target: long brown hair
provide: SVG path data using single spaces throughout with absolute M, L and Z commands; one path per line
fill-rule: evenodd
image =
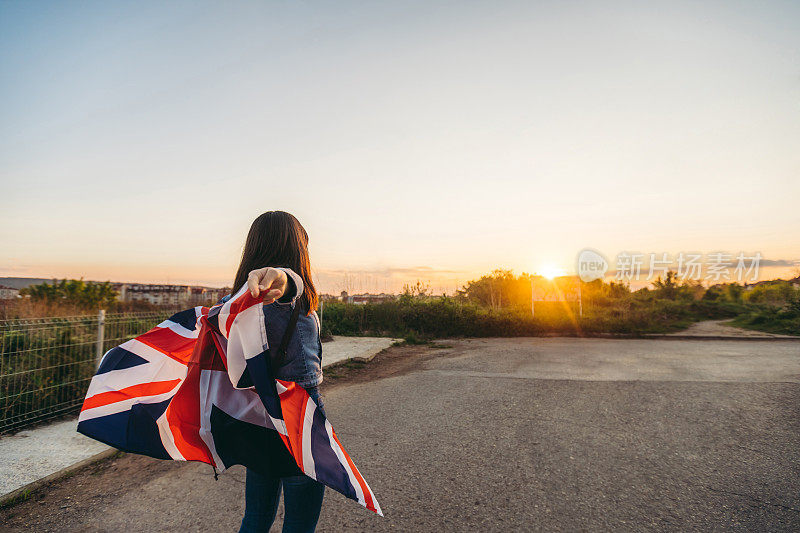
M 267 267 L 279 267 L 290 268 L 302 278 L 304 287 L 300 302 L 309 314 L 317 308 L 318 296 L 312 279 L 308 247 L 308 234 L 298 220 L 291 214 L 281 211 L 268 211 L 256 218 L 252 224 L 245 243 L 240 264 L 233 283 L 233 294 L 246 283 L 249 272 L 256 269 Z

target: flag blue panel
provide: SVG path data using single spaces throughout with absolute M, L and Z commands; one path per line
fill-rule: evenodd
M 116 448 L 129 452 L 141 454 L 161 459 L 171 459 L 162 443 L 156 421 L 164 412 L 171 401 L 167 400 L 159 403 L 149 404 L 144 403 L 136 404 L 129 410 L 102 417 L 93 418 L 79 422 L 77 430 L 81 433 Z
M 313 417 L 311 436 L 312 454 L 314 458 L 317 480 L 329 486 L 334 486 L 347 497 L 357 499 L 356 492 L 351 483 L 347 472 L 332 449 L 331 443 L 325 427 L 325 418 L 317 407 Z
M 118 370 L 125 369 L 148 363 L 148 361 L 137 355 L 125 349 L 118 346 L 110 350 L 106 353 L 96 374 L 102 374 L 114 370 Z
M 197 315 L 196 310 L 192 308 L 175 314 L 170 317 L 169 320 L 178 324 L 189 330 L 194 330 L 196 325 L 197 319 Z

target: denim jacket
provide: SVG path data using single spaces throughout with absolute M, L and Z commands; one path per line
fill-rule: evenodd
M 287 354 L 284 363 L 277 371 L 275 377 L 282 380 L 295 382 L 305 389 L 315 389 L 323 380 L 321 361 L 322 355 L 322 345 L 320 339 L 320 324 L 318 316 L 315 311 L 308 315 L 301 310 L 294 333 L 287 348 Z M 275 348 L 279 346 L 289 321 L 294 305 L 300 305 L 299 298 L 303 292 L 302 278 L 288 268 L 280 268 L 287 274 L 288 286 L 284 296 L 272 303 L 264 306 L 265 322 L 268 346 Z M 227 296 L 220 301 L 227 301 L 231 296 Z

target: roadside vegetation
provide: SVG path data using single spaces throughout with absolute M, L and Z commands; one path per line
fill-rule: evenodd
M 736 283 L 720 284 L 705 288 L 700 282 L 681 282 L 673 271 L 654 280 L 650 287 L 633 291 L 625 284 L 599 280 L 581 284 L 582 316 L 576 302 L 536 302 L 533 317 L 531 313 L 531 287 L 534 277 L 528 274 L 516 275 L 507 270 L 495 270 L 489 274 L 469 282 L 456 295 L 433 295 L 424 283 L 408 284 L 397 298 L 379 303 L 350 304 L 335 300 L 324 300 L 321 310 L 324 335 L 389 335 L 410 340 L 470 336 L 611 335 L 637 335 L 678 331 L 700 320 L 730 319 L 735 326 L 776 333 L 800 335 L 800 288 L 785 280 L 767 281 L 748 288 Z M 0 303 L 0 319 L 86 315 L 95 315 L 100 307 L 110 313 L 163 312 L 164 308 L 144 302 L 118 302 L 111 284 L 68 280 L 33 286 L 21 291 L 23 298 Z
M 746 305 L 744 311 L 740 313 L 732 320 L 731 324 L 740 327 L 774 333 L 792 335 L 800 335 L 800 291 L 784 280 L 773 283 L 758 285 L 751 291 L 743 294 Z
M 800 290 L 787 281 L 766 282 L 747 289 L 736 283 L 715 285 L 707 289 L 700 283 L 681 283 L 673 271 L 654 281 L 651 287 L 633 291 L 625 284 L 598 280 L 581 285 L 583 313 L 581 317 L 577 302 L 536 302 L 534 316 L 531 312 L 531 275 L 515 276 L 511 271 L 498 270 L 468 283 L 454 296 L 434 296 L 421 283 L 406 287 L 403 294 L 391 301 L 357 305 L 328 300 L 324 302 L 323 325 L 326 333 L 337 335 L 386 335 L 405 338 L 409 342 L 419 342 L 434 338 L 454 337 L 574 335 L 578 336 L 617 335 L 631 336 L 679 331 L 700 320 L 731 319 L 738 326 L 777 333 L 800 335 Z

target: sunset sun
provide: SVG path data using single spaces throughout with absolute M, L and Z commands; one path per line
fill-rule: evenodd
M 553 264 L 549 263 L 544 265 L 540 268 L 539 273 L 544 277 L 550 280 L 554 279 L 556 277 L 564 275 L 565 273 L 564 269 L 560 268 Z

